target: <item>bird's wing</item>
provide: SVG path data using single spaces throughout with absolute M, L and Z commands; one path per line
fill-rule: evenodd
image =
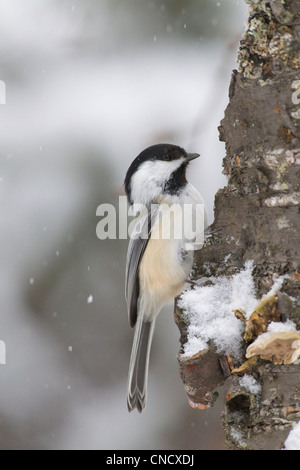
M 158 210 L 156 209 L 140 217 L 134 227 L 133 232 L 130 237 L 127 254 L 125 290 L 125 295 L 127 303 L 129 322 L 132 328 L 135 326 L 137 319 L 137 315 L 139 292 L 139 266 L 143 255 L 147 246 L 152 228 L 155 222 L 157 216 Z

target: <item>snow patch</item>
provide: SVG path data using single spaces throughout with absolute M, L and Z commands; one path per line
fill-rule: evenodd
M 285 321 L 287 322 L 272 322 L 269 324 L 266 332 L 261 334 L 255 341 L 257 343 L 263 342 L 274 334 L 277 333 L 283 333 L 291 331 L 296 331 L 296 326 L 294 322 L 290 320 Z
M 247 390 L 254 395 L 259 395 L 261 391 L 261 386 L 256 380 L 253 376 L 245 374 L 244 376 L 240 378 L 239 382 L 240 386 L 244 387 Z
M 284 447 L 285 450 L 300 450 L 300 420 L 290 432 L 285 442 Z
M 213 341 L 219 353 L 224 353 L 240 360 L 242 335 L 244 325 L 235 315 L 233 310 L 238 308 L 243 309 L 248 317 L 250 316 L 258 302 L 255 296 L 255 287 L 252 275 L 253 267 L 253 261 L 247 261 L 243 270 L 236 274 L 231 279 L 224 276 L 210 279 L 214 282 L 214 285 L 198 287 L 193 290 L 185 291 L 182 295 L 178 304 L 180 308 L 186 312 L 189 324 L 188 331 L 188 339 L 185 345 L 183 356 L 191 356 L 208 347 L 209 341 Z
M 236 429 L 232 427 L 231 431 L 230 432 L 232 438 L 242 447 L 246 447 L 246 444 L 241 433 L 241 432 Z
M 275 280 L 271 289 L 266 295 L 269 296 L 273 296 L 277 294 L 277 293 L 281 288 L 285 279 L 289 278 L 289 276 L 287 273 L 286 275 L 282 275 L 280 276 L 276 279 Z
M 192 290 L 184 291 L 178 304 L 181 309 L 185 311 L 189 325 L 187 342 L 184 347 L 183 356 L 192 356 L 209 347 L 209 340 L 214 343 L 218 352 L 233 356 L 237 360 L 241 359 L 241 346 L 244 323 L 235 317 L 234 310 L 241 309 L 248 320 L 259 302 L 255 294 L 255 286 L 252 274 L 254 265 L 253 260 L 248 260 L 241 271 L 230 278 L 223 276 L 209 278 L 215 284 L 207 286 L 199 286 Z M 296 328 L 292 321 L 288 321 L 284 323 L 270 323 L 267 334 L 279 331 L 289 331 Z M 287 276 L 278 276 L 270 290 L 264 297 L 275 296 Z

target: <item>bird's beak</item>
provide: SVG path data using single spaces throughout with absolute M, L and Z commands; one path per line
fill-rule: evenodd
M 188 153 L 187 156 L 187 160 L 190 161 L 195 159 L 199 157 L 201 155 L 197 153 Z

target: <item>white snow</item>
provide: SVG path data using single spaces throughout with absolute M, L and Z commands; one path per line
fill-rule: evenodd
M 241 353 L 240 348 L 242 337 L 242 332 L 244 327 L 243 322 L 236 318 L 233 310 L 239 308 L 243 309 L 248 317 L 250 316 L 258 302 L 255 296 L 255 288 L 252 275 L 253 265 L 253 261 L 247 261 L 243 270 L 236 274 L 231 279 L 224 276 L 217 278 L 211 278 L 215 285 L 198 287 L 193 290 L 186 291 L 183 293 L 179 302 L 179 307 L 185 311 L 188 317 L 189 324 L 188 333 L 188 339 L 184 349 L 184 356 L 191 356 L 208 347 L 210 339 L 214 342 L 218 352 L 222 352 L 239 359 Z
M 230 433 L 233 439 L 242 447 L 246 447 L 246 444 L 244 440 L 243 439 L 241 432 L 236 429 L 232 427 Z
M 239 309 L 243 310 L 247 319 L 248 319 L 255 309 L 258 303 L 255 293 L 255 287 L 252 275 L 253 267 L 253 261 L 249 260 L 245 264 L 244 269 L 230 278 L 223 276 L 217 278 L 211 277 L 210 279 L 214 284 L 210 286 L 197 287 L 192 290 L 188 290 L 183 293 L 179 302 L 179 307 L 185 311 L 188 317 L 189 324 L 188 333 L 188 340 L 184 348 L 184 356 L 191 356 L 208 347 L 209 341 L 213 341 L 218 351 L 239 359 L 241 354 L 240 347 L 242 339 L 242 334 L 244 326 L 242 321 L 237 319 L 233 311 Z M 271 322 L 267 332 L 259 338 L 278 331 L 286 331 L 295 330 L 296 328 L 293 322 L 288 321 L 284 323 L 279 322 L 277 323 Z M 286 276 L 280 276 L 275 280 L 271 289 L 263 298 L 267 296 L 275 295 L 281 287 Z
M 177 330 L 170 331 L 170 322 L 161 316 L 156 341 L 156 356 L 168 358 L 152 371 L 149 394 L 149 407 L 142 417 L 127 413 L 125 395 L 130 328 L 125 341 L 119 341 L 122 352 L 106 360 L 106 336 L 111 335 L 112 342 L 124 337 L 127 324 L 121 276 L 114 278 L 123 258 L 122 253 L 116 265 L 102 262 L 108 249 L 101 244 L 92 245 L 77 252 L 76 236 L 85 226 L 87 210 L 94 210 L 94 196 L 107 203 L 111 201 L 110 190 L 119 195 L 127 166 L 141 149 L 161 139 L 173 140 L 190 151 L 198 151 L 203 156 L 194 165 L 189 177 L 205 198 L 212 220 L 214 195 L 227 182 L 221 171 L 221 161 L 225 154 L 224 143 L 219 142 L 217 129 L 227 104 L 231 71 L 235 66 L 236 50 L 229 43 L 237 43 L 244 13 L 233 14 L 230 18 L 232 29 L 227 35 L 209 44 L 205 37 L 182 43 L 179 37 L 163 43 L 159 31 L 149 28 L 149 42 L 144 45 L 137 40 L 130 45 L 122 39 L 131 36 L 128 17 L 112 8 L 109 1 L 100 2 L 104 12 L 92 16 L 92 2 L 40 0 L 0 0 L 1 51 L 1 78 L 7 81 L 7 104 L 1 107 L 1 218 L 0 222 L 1 242 L 0 289 L 2 308 L 1 338 L 9 350 L 9 364 L 1 369 L 1 416 L 5 417 L 1 427 L 1 445 L 43 448 L 76 449 L 155 448 L 178 443 L 178 437 L 189 419 L 188 409 L 174 415 L 174 407 L 179 409 L 186 398 L 177 377 L 177 367 L 172 346 L 176 349 Z M 49 295 L 43 295 L 37 312 L 28 298 L 37 299 L 44 279 L 53 274 L 52 266 L 58 269 L 54 284 L 46 287 Z M 84 309 L 99 306 L 99 325 L 85 318 Z M 108 296 L 94 295 L 93 305 L 86 304 L 88 296 L 95 292 L 96 286 Z M 76 356 L 66 350 L 77 331 Z M 94 31 L 87 29 L 84 14 L 94 21 Z M 159 386 L 166 367 L 173 370 L 164 379 L 164 391 Z M 106 191 L 105 168 L 113 178 Z M 158 431 L 167 427 L 173 430 L 172 437 Z M 100 172 L 97 187 L 92 181 L 98 168 Z M 215 421 L 212 416 L 208 421 L 208 435 Z M 107 372 L 113 367 L 116 373 L 106 380 Z M 157 48 L 152 43 L 153 33 L 158 35 Z M 117 313 L 107 318 L 106 311 Z M 98 377 L 102 378 L 103 387 L 99 387 Z M 214 427 L 212 443 L 217 440 Z M 85 355 L 91 367 L 86 368 Z M 97 266 L 100 260 L 100 278 Z
M 283 283 L 286 278 L 289 278 L 289 276 L 287 273 L 286 275 L 282 275 L 280 276 L 276 279 L 275 280 L 271 289 L 266 295 L 268 296 L 272 296 L 276 295 L 276 294 L 280 289 L 281 288 Z
M 283 323 L 281 322 L 271 322 L 268 326 L 266 334 L 265 332 L 266 336 L 269 332 L 271 334 L 281 332 L 296 331 L 296 326 L 294 322 L 290 320 L 287 320 L 287 321 Z
M 245 264 L 245 269 L 240 271 L 238 274 L 234 275 L 231 281 L 232 289 L 232 298 L 231 309 L 242 309 L 246 314 L 246 316 L 248 319 L 253 312 L 257 304 L 257 299 L 255 293 L 255 286 L 252 274 L 253 269 L 254 265 L 252 260 L 248 260 Z
M 285 450 L 300 450 L 300 420 L 290 432 L 285 442 L 284 447 Z
M 259 395 L 261 391 L 261 386 L 253 376 L 245 374 L 244 376 L 239 379 L 239 384 L 247 390 L 254 395 Z

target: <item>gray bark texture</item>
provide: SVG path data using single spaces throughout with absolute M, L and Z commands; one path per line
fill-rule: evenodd
M 256 315 L 243 338 L 245 351 L 257 336 L 265 331 L 270 321 L 281 321 L 292 320 L 300 332 L 300 98 L 297 105 L 297 80 L 300 80 L 300 0 L 261 1 L 249 0 L 249 16 L 247 29 L 240 43 L 238 55 L 238 70 L 233 71 L 229 91 L 229 102 L 219 129 L 220 139 L 226 143 L 226 155 L 223 162 L 224 171 L 228 179 L 227 186 L 219 190 L 215 198 L 215 218 L 212 226 L 213 234 L 196 255 L 196 280 L 207 275 L 204 268 L 206 262 L 210 262 L 211 276 L 230 276 L 242 269 L 247 260 L 254 260 L 254 276 L 258 300 L 269 291 L 276 276 L 287 275 L 281 288 L 269 305 L 263 307 Z M 233 364 L 229 357 L 218 355 L 213 346 L 190 358 L 179 356 L 180 373 L 191 405 L 196 408 L 211 407 L 215 399 L 215 387 L 224 384 L 225 392 L 223 422 L 228 449 L 274 450 L 283 448 L 285 440 L 291 429 L 300 419 L 300 364 L 293 362 L 276 360 L 276 354 L 266 359 L 258 355 L 239 364 Z M 240 385 L 240 377 L 245 373 L 252 375 L 261 386 L 261 393 L 256 396 Z M 175 318 L 181 333 L 182 346 L 186 341 L 187 323 L 185 314 L 176 306 Z

